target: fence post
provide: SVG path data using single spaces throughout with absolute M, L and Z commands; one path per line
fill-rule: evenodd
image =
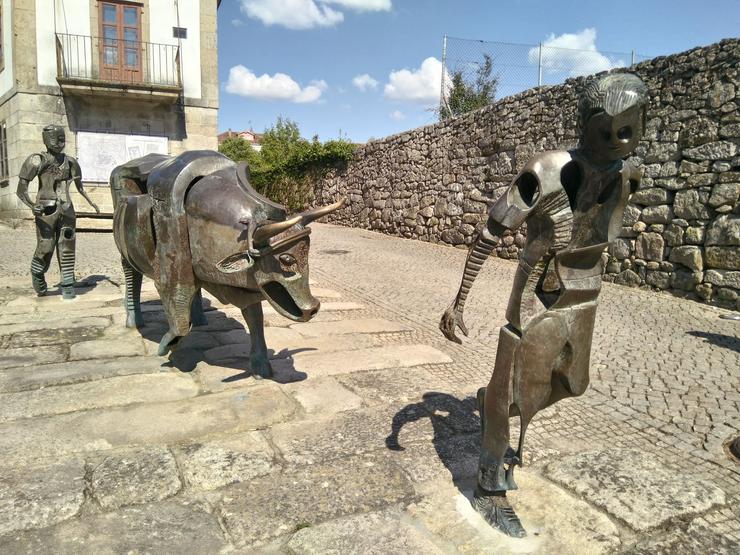
M 441 79 L 440 100 L 439 109 L 440 107 L 440 115 L 446 103 L 445 94 L 445 83 L 446 67 L 447 45 L 447 34 L 445 33 L 443 38 L 442 61 Z
M 634 66 L 635 64 L 636 58 L 635 51 L 634 48 L 631 52 L 631 66 Z
M 542 59 L 543 47 L 542 43 L 539 43 L 538 69 L 538 86 L 542 86 Z

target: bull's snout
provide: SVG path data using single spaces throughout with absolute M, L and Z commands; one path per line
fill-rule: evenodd
M 300 322 L 305 322 L 311 319 L 318 313 L 320 306 L 320 301 L 314 297 L 307 288 L 292 287 L 290 291 L 282 284 L 277 281 L 271 281 L 261 286 L 267 300 L 280 314 L 292 320 Z

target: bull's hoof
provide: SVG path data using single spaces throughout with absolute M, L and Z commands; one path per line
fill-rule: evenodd
M 481 514 L 490 525 L 505 534 L 512 537 L 521 538 L 526 536 L 526 532 L 514 510 L 509 503 L 505 495 L 487 495 L 477 487 L 474 497 L 473 505 L 477 512 Z
M 176 335 L 172 331 L 168 331 L 162 338 L 159 345 L 158 350 L 158 356 L 163 356 L 167 355 L 169 351 L 173 349 L 176 344 L 177 344 L 181 337 Z
M 262 353 L 254 353 L 250 355 L 250 367 L 252 371 L 252 374 L 255 379 L 272 378 L 273 376 L 273 371 L 267 355 Z
M 138 328 L 143 326 L 144 324 L 142 315 L 133 311 L 129 311 L 127 314 L 126 324 L 125 324 L 127 328 Z

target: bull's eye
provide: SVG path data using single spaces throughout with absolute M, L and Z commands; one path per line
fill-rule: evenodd
M 291 255 L 286 253 L 279 255 L 279 259 L 282 265 L 288 267 L 292 266 L 296 264 L 296 259 Z

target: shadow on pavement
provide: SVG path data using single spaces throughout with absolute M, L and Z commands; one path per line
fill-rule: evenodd
M 452 475 L 453 481 L 463 494 L 470 489 L 470 480 L 477 471 L 477 458 L 480 447 L 480 421 L 475 398 L 470 396 L 461 399 L 446 393 L 431 391 L 423 394 L 422 401 L 405 406 L 394 415 L 391 424 L 391 432 L 385 439 L 386 448 L 393 451 L 403 451 L 406 449 L 399 442 L 399 435 L 404 426 L 425 418 L 429 418 L 433 427 L 434 435 L 432 442 L 440 460 Z
M 204 353 L 210 349 L 226 345 L 210 345 L 202 347 L 196 344 L 190 345 L 190 336 L 185 336 L 169 355 L 169 360 L 162 366 L 175 368 L 182 372 L 192 372 L 201 361 L 225 368 L 233 369 L 240 372 L 222 379 L 223 383 L 236 382 L 253 376 L 248 355 L 227 357 L 209 361 Z M 244 346 L 244 350 L 248 352 L 250 344 L 250 338 L 242 322 L 225 314 L 214 307 L 208 299 L 203 299 L 204 312 L 209 322 L 207 326 L 195 327 L 190 332 L 199 332 L 204 334 L 224 332 L 242 332 L 243 339 L 229 344 Z M 306 380 L 307 374 L 295 369 L 293 355 L 299 352 L 308 351 L 314 349 L 284 349 L 278 352 L 268 348 L 268 354 L 273 368 L 274 376 L 269 380 L 281 383 L 289 383 Z M 157 345 L 168 328 L 160 300 L 141 302 L 144 325 L 138 329 L 143 338 Z
M 687 334 L 695 337 L 702 338 L 707 342 L 717 346 L 729 349 L 736 352 L 740 352 L 740 339 L 736 336 L 727 335 L 709 332 L 697 331 L 691 331 Z

